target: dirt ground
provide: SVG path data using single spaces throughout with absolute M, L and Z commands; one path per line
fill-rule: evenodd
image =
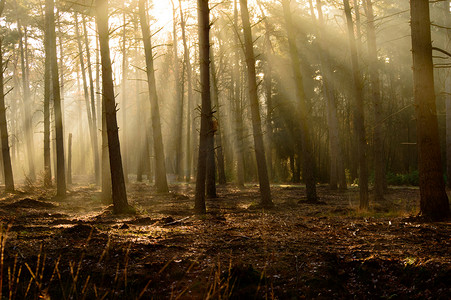
M 72 186 L 67 198 L 63 200 L 52 198 L 55 191 L 29 187 L 28 191 L 0 195 L 0 219 L 2 226 L 2 251 L 0 283 L 4 299 L 212 299 L 303 299 L 380 299 L 451 299 L 451 222 L 429 223 L 415 218 L 419 204 L 419 190 L 414 188 L 390 188 L 383 203 L 371 203 L 370 212 L 358 212 L 358 192 L 352 188 L 345 192 L 332 191 L 323 185 L 318 188 L 321 203 L 316 205 L 304 203 L 305 189 L 300 186 L 273 186 L 272 191 L 275 208 L 270 210 L 258 208 L 258 187 L 253 185 L 241 190 L 231 185 L 217 188 L 219 198 L 207 200 L 207 215 L 199 218 L 193 214 L 193 186 L 184 184 L 172 185 L 170 194 L 158 195 L 149 184 L 133 183 L 128 186 L 129 203 L 137 209 L 138 214 L 131 216 L 113 216 L 109 205 L 101 202 L 99 189 L 94 186 Z

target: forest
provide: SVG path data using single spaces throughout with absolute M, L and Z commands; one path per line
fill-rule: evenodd
M 451 218 L 449 198 L 451 186 L 451 0 L 83 0 L 0 0 L 0 299 L 451 299 Z

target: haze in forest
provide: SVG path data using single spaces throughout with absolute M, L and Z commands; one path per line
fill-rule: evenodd
M 199 158 L 207 157 L 207 180 L 213 176 L 213 183 L 241 185 L 259 182 L 263 194 L 263 171 L 271 184 L 306 183 L 308 201 L 316 201 L 315 185 L 323 183 L 341 189 L 360 185 L 362 209 L 368 206 L 368 182 L 376 200 L 382 197 L 387 185 L 409 184 L 418 185 L 418 150 L 412 69 L 411 8 L 407 1 L 371 0 L 331 1 L 308 0 L 298 1 L 206 1 L 209 29 L 206 36 L 209 40 L 209 63 L 202 72 L 205 53 L 201 53 L 200 7 L 197 1 L 101 1 L 108 12 L 109 49 L 114 99 L 109 99 L 116 108 L 120 153 L 125 181 L 154 181 L 159 191 L 168 192 L 167 184 L 196 182 Z M 107 128 L 102 122 L 102 97 L 105 93 L 104 64 L 99 43 L 99 10 L 92 1 L 55 1 L 54 22 L 49 25 L 45 14 L 49 1 L 5 1 L 1 22 L 5 103 L 12 171 L 17 182 L 43 184 L 47 173 L 54 179 L 58 171 L 56 149 L 59 144 L 54 112 L 55 84 L 60 88 L 65 174 L 69 184 L 96 184 L 107 190 L 108 164 Z M 437 1 L 430 6 L 436 102 L 442 166 L 446 171 L 446 117 L 451 85 L 449 81 L 450 7 L 448 1 Z M 213 156 L 199 150 L 205 79 L 206 69 L 209 80 L 209 98 L 212 113 L 204 131 L 215 136 L 209 143 Z M 53 23 L 54 29 L 57 80 L 46 86 L 46 52 L 45 40 Z M 46 123 L 50 122 L 50 163 L 44 160 Z M 253 77 L 256 85 L 255 103 L 252 95 Z M 251 64 L 255 65 L 255 76 L 249 74 Z M 52 99 L 45 110 L 45 99 Z M 249 15 L 246 20 L 243 3 Z

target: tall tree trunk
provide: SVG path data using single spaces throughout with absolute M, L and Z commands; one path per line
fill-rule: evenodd
M 44 85 L 44 106 L 43 110 L 44 116 L 44 187 L 50 187 L 52 184 L 51 157 L 50 140 L 50 112 L 51 90 L 51 61 L 49 53 L 50 53 L 50 44 L 49 35 L 48 33 L 44 35 L 45 57 Z M 48 16 L 45 19 L 45 32 L 48 32 L 50 25 Z
M 193 102 L 192 83 L 192 68 L 190 60 L 188 42 L 187 42 L 184 16 L 181 4 L 181 0 L 179 0 L 179 6 L 181 22 L 182 39 L 183 43 L 184 51 L 184 62 L 186 70 L 187 76 L 187 95 L 188 93 L 187 102 L 187 119 L 186 148 L 186 161 L 187 167 L 186 181 L 191 181 L 192 157 L 192 145 L 191 137 L 192 135 L 191 130 L 195 130 L 191 127 L 191 123 L 190 123 L 192 111 Z
M 123 171 L 116 114 L 116 108 L 112 70 L 109 45 L 108 18 L 108 0 L 96 0 L 96 18 L 98 30 L 102 68 L 102 87 L 103 102 L 105 109 L 106 128 L 108 140 L 108 148 L 112 189 L 112 198 L 114 207 L 113 209 L 114 213 L 126 213 L 130 211 L 127 199 L 126 189 Z
M 198 0 L 198 25 L 199 45 L 200 73 L 201 96 L 202 100 L 201 113 L 201 121 L 197 171 L 195 197 L 195 205 L 194 209 L 196 213 L 203 214 L 206 212 L 205 199 L 205 188 L 207 173 L 207 158 L 211 139 L 213 139 L 213 134 L 211 131 L 212 113 L 211 108 L 210 85 L 210 72 L 209 68 L 210 58 L 209 31 L 210 31 L 209 14 L 209 5 L 208 0 Z
M 320 50 L 320 55 L 321 67 L 323 74 L 323 81 L 324 95 L 327 99 L 327 108 L 329 136 L 330 166 L 330 187 L 334 189 L 336 188 L 338 183 L 340 189 L 343 190 L 347 189 L 346 177 L 345 175 L 344 160 L 342 152 L 342 146 L 339 134 L 339 124 L 337 114 L 337 106 L 332 75 L 334 74 L 331 69 L 330 56 L 328 49 L 328 45 L 326 45 L 323 32 L 324 24 L 324 20 L 322 10 L 322 4 L 321 0 L 317 0 L 317 6 L 319 26 L 318 27 Z
M 244 128 L 242 111 L 241 94 L 241 75 L 239 63 L 240 60 L 239 55 L 239 41 L 237 36 L 235 39 L 236 46 L 236 50 L 234 52 L 234 67 L 232 77 L 232 87 L 234 87 L 233 101 L 235 108 L 235 120 L 236 142 L 237 170 L 237 185 L 240 187 L 244 187 L 245 178 L 244 159 Z M 238 21 L 238 11 L 237 4 L 238 0 L 234 0 L 234 23 L 235 29 L 238 33 L 239 28 Z
M 17 22 L 19 37 L 19 43 L 21 64 L 22 78 L 23 93 L 24 115 L 25 138 L 25 142 L 27 151 L 27 156 L 29 171 L 28 175 L 29 179 L 33 181 L 36 179 L 34 163 L 34 155 L 33 146 L 34 148 L 33 129 L 32 114 L 31 110 L 33 106 L 32 101 L 30 94 L 29 84 L 26 67 L 25 52 L 24 47 L 22 27 L 19 19 Z
M 177 24 L 176 9 L 173 0 L 171 0 L 173 11 L 173 51 L 174 85 L 175 92 L 176 114 L 176 122 L 175 147 L 175 170 L 178 180 L 181 180 L 183 176 L 182 166 L 183 156 L 182 142 L 183 132 L 183 102 L 184 98 L 182 93 L 183 79 L 181 81 L 179 64 L 178 49 Z
M 68 142 L 68 155 L 67 162 L 68 160 L 67 167 L 67 182 L 68 184 L 72 184 L 72 133 L 69 133 Z
M 50 48 L 49 46 L 50 53 L 45 53 L 50 56 L 51 64 L 51 72 L 53 96 L 55 123 L 55 133 L 56 149 L 57 169 L 56 173 L 57 189 L 57 197 L 66 197 L 66 177 L 65 170 L 63 126 L 62 119 L 61 103 L 57 55 L 56 39 L 54 13 L 54 0 L 46 0 L 46 15 L 49 20 L 48 36 L 50 43 Z
M 212 48 L 210 48 L 211 74 L 212 91 L 213 105 L 215 106 L 217 114 L 217 118 L 216 122 L 217 126 L 215 134 L 216 136 L 216 150 L 218 173 L 218 184 L 226 184 L 225 166 L 223 150 L 222 135 L 222 129 L 221 131 L 222 124 L 222 120 L 220 119 L 219 106 L 219 92 L 218 88 L 217 77 L 216 66 L 214 58 L 214 53 Z
M 7 125 L 5 100 L 3 71 L 4 69 L 2 46 L 3 39 L 0 37 L 0 132 L 2 152 L 3 171 L 5 180 L 5 192 L 14 192 L 14 181 L 12 168 L 10 154 Z M 5 3 L 5 0 L 0 0 L 0 17 L 2 14 Z
M 382 201 L 384 196 L 385 166 L 385 162 L 383 148 L 383 122 L 382 101 L 380 91 L 380 84 L 378 62 L 375 25 L 373 9 L 372 4 L 372 0 L 366 0 L 364 6 L 367 18 L 367 36 L 369 63 L 369 69 L 374 111 L 374 123 L 375 121 L 373 136 L 374 158 L 375 177 L 374 188 L 374 193 L 375 201 Z
M 439 220 L 450 216 L 449 201 L 445 189 L 442 168 L 439 139 L 437 115 L 435 99 L 431 36 L 430 25 L 429 4 L 429 0 L 410 0 L 411 18 L 411 28 L 412 46 L 415 108 L 417 124 L 417 134 L 419 175 L 420 197 L 420 207 L 422 215 L 433 220 Z
M 349 1 L 350 0 L 343 0 L 347 22 L 350 47 L 354 89 L 353 88 L 354 94 L 353 96 L 354 100 L 354 127 L 356 135 L 356 143 L 358 147 L 359 173 L 360 204 L 360 209 L 367 209 L 369 204 L 368 199 L 368 176 L 366 152 L 366 143 L 364 121 L 364 108 L 362 88 L 363 88 L 358 59 L 357 48 L 354 33 L 354 29 Z
M 447 175 L 447 184 L 448 188 L 451 188 L 451 71 L 448 69 L 445 74 L 446 74 L 445 85 L 445 94 L 446 116 L 446 153 Z M 451 18 L 450 14 L 451 0 L 446 0 L 448 1 L 443 2 L 445 19 L 445 26 L 449 28 L 446 31 L 446 35 L 445 40 L 446 46 L 451 45 Z
M 80 35 L 78 19 L 78 14 L 76 13 L 74 14 L 75 26 L 75 31 L 76 35 L 79 54 L 80 65 L 82 77 L 84 96 L 87 115 L 89 132 L 91 144 L 93 158 L 94 162 L 95 178 L 97 179 L 98 176 L 99 166 L 98 150 L 96 146 L 97 142 L 96 141 L 97 136 L 95 130 L 94 132 L 92 113 L 90 102 L 90 97 L 89 93 L 87 80 L 86 75 L 86 70 L 84 60 L 82 42 L 82 36 Z
M 92 129 L 93 133 L 92 137 L 94 161 L 95 175 L 95 180 L 98 185 L 100 181 L 100 165 L 99 156 L 97 126 L 97 118 L 95 100 L 94 86 L 93 73 L 92 69 L 89 42 L 87 30 L 86 19 L 84 15 L 82 17 L 84 36 L 85 49 L 86 49 L 87 68 L 89 80 L 90 94 L 90 100 L 92 120 Z
M 126 101 L 127 87 L 127 74 L 128 74 L 127 70 L 128 68 L 126 48 L 126 14 L 124 10 L 123 15 L 123 24 L 122 47 L 122 83 L 121 87 L 122 121 L 122 138 L 123 142 L 122 144 L 123 158 L 123 162 L 125 182 L 128 183 L 128 170 L 127 141 L 127 105 Z
M 273 206 L 266 163 L 265 152 L 263 141 L 263 136 L 261 128 L 261 122 L 258 98 L 257 93 L 256 73 L 255 68 L 255 59 L 253 49 L 253 42 L 249 16 L 247 5 L 247 0 L 240 0 L 240 6 L 242 22 L 243 23 L 245 56 L 246 60 L 248 77 L 248 81 L 249 97 L 251 109 L 253 133 L 258 175 L 261 195 L 261 205 L 264 207 L 269 207 Z
M 159 193 L 168 193 L 168 187 L 166 173 L 165 159 L 163 141 L 162 137 L 160 116 L 157 92 L 156 89 L 156 85 L 154 65 L 153 58 L 151 40 L 151 36 L 147 19 L 145 7 L 145 0 L 139 0 L 139 14 L 142 32 L 145 54 L 147 79 L 149 96 L 151 107 L 151 119 L 153 132 L 155 159 L 155 185 Z
M 312 152 L 312 141 L 308 116 L 309 110 L 303 84 L 303 79 L 300 68 L 301 68 L 298 51 L 296 44 L 296 40 L 290 5 L 290 0 L 283 0 L 282 5 L 283 3 L 284 16 L 286 24 L 290 54 L 296 88 L 296 95 L 298 103 L 298 110 L 297 108 L 300 124 L 300 143 L 302 151 L 302 175 L 306 185 L 307 201 L 312 202 L 316 202 L 317 200 L 315 172 L 315 161 Z

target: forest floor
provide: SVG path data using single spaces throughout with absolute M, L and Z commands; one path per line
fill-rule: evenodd
M 218 198 L 207 200 L 207 215 L 201 218 L 193 214 L 193 185 L 181 184 L 171 185 L 169 194 L 157 194 L 148 183 L 130 183 L 128 187 L 129 202 L 137 209 L 137 216 L 113 216 L 109 205 L 102 203 L 98 187 L 86 185 L 71 186 L 68 196 L 63 201 L 51 197 L 56 191 L 30 187 L 25 191 L 1 195 L 0 208 L 0 221 L 2 225 L 2 249 L 4 254 L 0 262 L 0 283 L 5 298 L 12 299 L 152 299 L 195 299 L 210 298 L 259 299 L 263 298 L 284 299 L 347 299 L 351 298 L 366 299 L 393 298 L 400 299 L 450 299 L 451 292 L 451 222 L 428 223 L 415 217 L 419 206 L 419 190 L 415 188 L 390 188 L 383 203 L 372 203 L 369 212 L 358 211 L 358 191 L 352 188 L 345 192 L 333 191 L 324 186 L 318 186 L 320 204 L 303 203 L 305 188 L 301 186 L 281 185 L 272 188 L 275 209 L 265 210 L 258 208 L 259 193 L 256 184 L 239 189 L 231 185 L 218 187 Z

